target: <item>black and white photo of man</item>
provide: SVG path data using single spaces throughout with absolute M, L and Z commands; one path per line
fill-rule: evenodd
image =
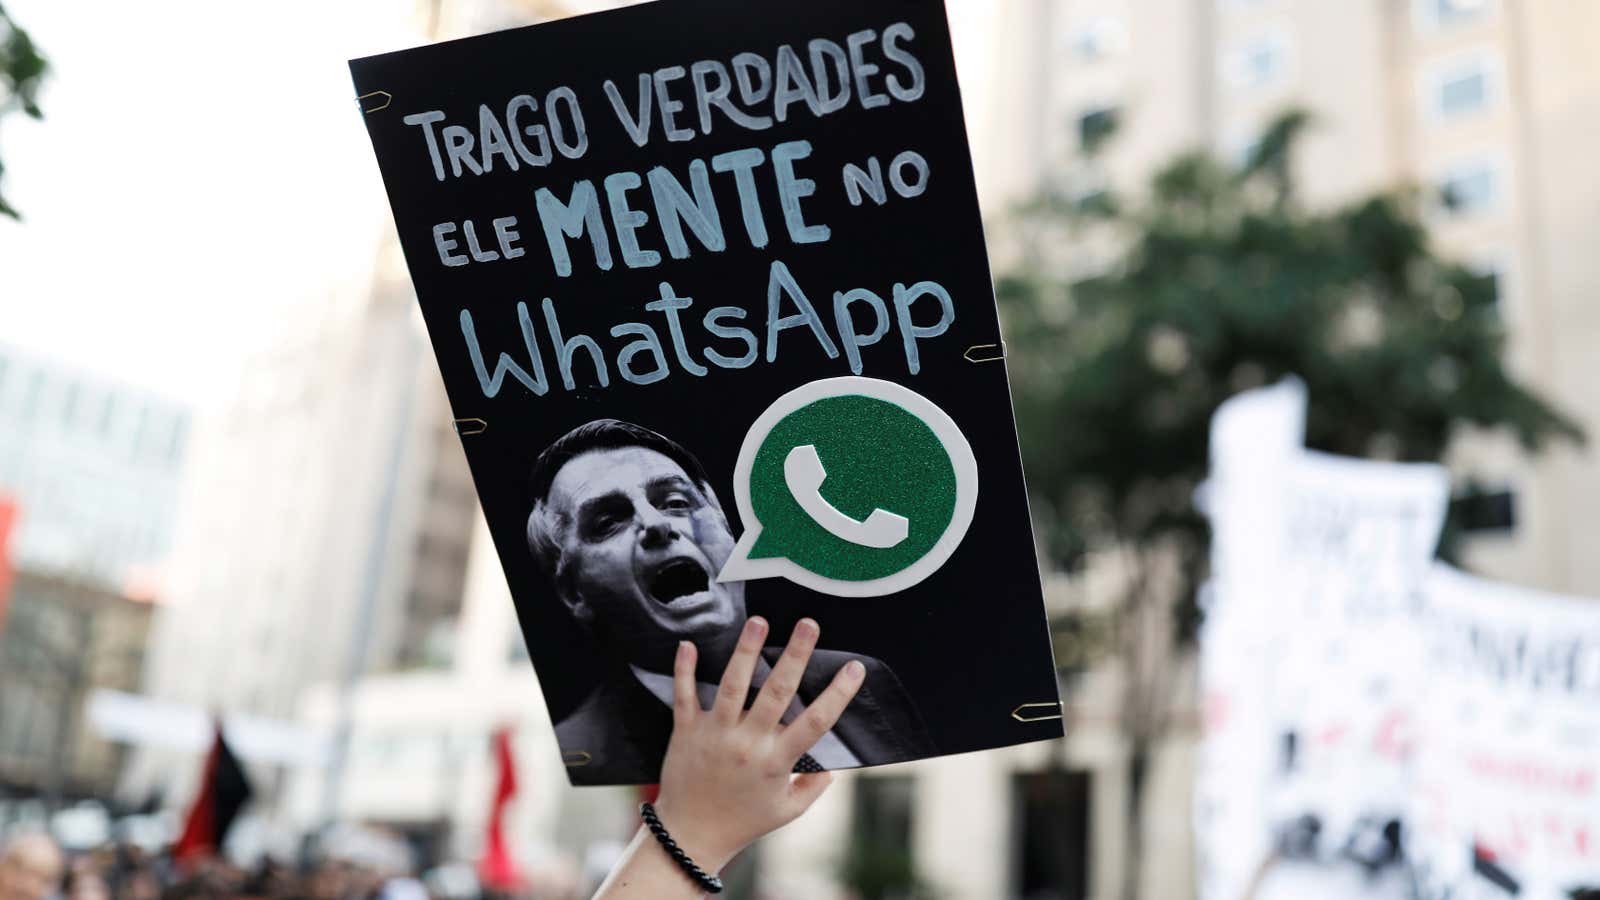
M 736 545 L 727 518 L 700 462 L 677 443 L 649 429 L 607 418 L 576 427 L 544 450 L 533 466 L 527 541 L 559 598 L 605 659 L 601 682 L 578 707 L 555 724 L 562 752 L 585 763 L 569 770 L 575 783 L 655 782 L 672 726 L 672 670 L 678 642 L 686 640 L 696 644 L 702 705 L 708 707 L 747 617 L 744 583 L 718 583 L 714 580 Z M 890 667 L 872 657 L 838 651 L 816 650 L 784 721 L 799 713 L 849 661 L 858 660 L 867 668 L 863 687 L 836 725 L 811 749 L 801 766 L 836 769 L 917 759 L 936 753 L 914 704 Z M 768 647 L 759 663 L 751 690 L 759 690 L 783 648 Z

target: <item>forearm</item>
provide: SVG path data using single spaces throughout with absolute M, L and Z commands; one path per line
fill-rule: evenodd
M 617 865 L 595 895 L 594 900 L 697 900 L 706 895 L 668 854 L 647 828 L 640 826 Z

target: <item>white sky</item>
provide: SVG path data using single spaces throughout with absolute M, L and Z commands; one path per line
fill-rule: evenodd
M 21 225 L 0 219 L 0 340 L 193 402 L 216 401 L 228 388 L 239 357 L 272 334 L 297 303 L 314 302 L 369 271 L 386 212 L 380 180 L 346 69 L 347 58 L 409 46 L 410 0 L 294 0 L 246 5 L 206 0 L 84 4 L 47 0 L 8 0 L 7 8 L 50 57 L 55 71 L 41 102 L 47 119 L 37 124 L 15 115 L 0 126 L 7 196 L 26 218 Z
M 55 70 L 42 99 L 46 120 L 39 124 L 15 115 L 0 125 L 5 194 L 26 218 L 21 225 L 0 218 L 0 340 L 198 405 L 225 402 L 242 357 L 269 342 L 300 309 L 337 293 L 363 290 L 388 212 L 376 164 L 354 100 L 346 60 L 416 44 L 412 0 L 291 0 L 249 5 L 211 0 L 76 3 L 59 0 L 7 0 L 7 7 L 49 56 Z M 987 0 L 950 0 L 970 120 L 982 122 L 977 103 L 985 93 Z

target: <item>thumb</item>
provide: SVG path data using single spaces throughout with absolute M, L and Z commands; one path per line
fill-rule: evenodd
M 797 817 L 808 809 L 823 793 L 833 781 L 832 772 L 822 771 L 823 772 L 806 773 L 795 776 L 792 781 L 790 795 L 792 816 Z

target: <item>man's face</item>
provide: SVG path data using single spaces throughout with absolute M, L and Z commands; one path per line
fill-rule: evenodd
M 0 857 L 0 900 L 42 900 L 57 892 L 61 875 L 62 858 L 52 841 L 41 835 L 30 835 L 17 839 Z
M 630 660 L 647 663 L 670 658 L 679 640 L 699 640 L 739 629 L 745 616 L 742 584 L 716 584 L 715 577 L 730 556 L 735 543 L 723 514 L 711 497 L 668 457 L 641 446 L 582 453 L 564 465 L 553 480 L 547 502 L 560 523 L 556 535 L 572 594 L 567 601 L 592 618 L 594 626 L 618 641 Z

